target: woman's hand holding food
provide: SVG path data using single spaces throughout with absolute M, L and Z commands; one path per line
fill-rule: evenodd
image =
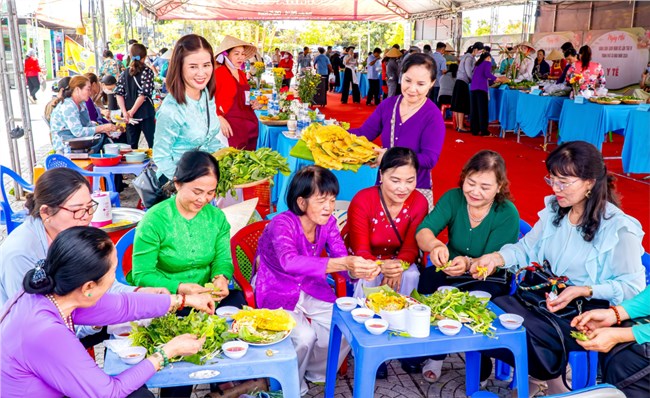
M 95 129 L 96 133 L 110 133 L 114 132 L 118 130 L 117 126 L 111 123 L 105 123 L 107 124 L 98 125 Z
M 191 294 L 185 296 L 185 306 L 188 306 L 211 315 L 215 313 L 215 309 L 214 298 L 209 294 Z
M 402 274 L 404 270 L 401 261 L 396 259 L 390 260 L 382 260 L 379 264 L 381 271 L 385 278 L 397 278 L 401 279 Z
M 233 132 L 232 128 L 227 120 L 223 116 L 219 116 L 220 125 L 221 131 L 226 138 L 229 138 L 233 136 Z
M 464 274 L 468 270 L 470 265 L 467 257 L 463 256 L 456 256 L 451 262 L 451 264 L 443 269 L 443 272 L 450 276 L 460 276 Z
M 617 322 L 616 313 L 611 309 L 597 309 L 588 311 L 577 316 L 571 321 L 571 326 L 585 333 L 589 333 L 601 328 L 613 326 Z M 620 308 L 618 313 L 621 313 Z
M 381 162 L 382 158 L 383 158 L 384 154 L 387 150 L 387 148 L 381 148 L 381 147 L 375 149 L 376 157 L 375 161 L 369 165 L 372 167 L 378 167 Z
M 211 292 L 212 296 L 220 301 L 229 295 L 228 280 L 222 275 L 217 275 L 212 282 L 215 288 L 215 290 Z
M 449 260 L 449 251 L 447 246 L 443 243 L 439 243 L 434 246 L 429 255 L 430 261 L 431 259 L 432 264 L 438 268 L 443 268 Z
M 186 356 L 195 354 L 200 351 L 205 341 L 205 337 L 199 339 L 196 335 L 190 334 L 184 334 L 175 337 L 165 344 L 162 348 L 169 359 L 179 356 Z
M 180 283 L 177 289 L 177 293 L 180 294 L 191 295 L 195 294 L 210 293 L 213 291 L 210 289 L 195 283 Z
M 547 299 L 546 302 L 547 309 L 551 312 L 556 312 L 566 307 L 570 302 L 576 298 L 581 297 L 587 297 L 589 294 L 589 290 L 587 287 L 579 286 L 569 286 L 562 291 L 554 300 L 549 300 L 549 293 L 546 294 Z
M 356 256 L 348 256 L 346 262 L 347 269 L 350 275 L 353 278 L 371 280 L 378 276 L 381 271 L 380 266 L 376 262 L 369 260 Z
M 627 342 L 636 341 L 632 332 L 632 328 L 620 328 L 606 327 L 595 330 L 587 335 L 588 340 L 584 341 L 577 339 L 576 342 L 587 350 L 601 352 L 609 352 L 616 344 Z
M 473 259 L 470 269 L 470 273 L 474 279 L 483 279 L 487 276 L 491 275 L 498 267 L 504 265 L 504 261 L 502 256 L 497 252 L 486 254 L 476 259 Z

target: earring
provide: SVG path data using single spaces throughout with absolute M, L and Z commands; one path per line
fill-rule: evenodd
M 590 198 L 591 194 L 591 189 L 588 189 L 586 193 L 585 192 L 585 197 L 588 198 Z
M 88 292 L 87 297 L 91 297 L 92 295 L 92 293 L 89 293 Z

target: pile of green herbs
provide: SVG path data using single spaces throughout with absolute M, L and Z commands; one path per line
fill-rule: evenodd
M 224 197 L 229 193 L 235 197 L 235 186 L 255 182 L 269 178 L 272 185 L 273 181 L 271 178 L 279 172 L 288 176 L 291 172 L 286 159 L 277 152 L 265 147 L 254 151 L 240 150 L 232 148 L 226 148 L 214 154 L 219 163 L 220 177 L 218 181 L 217 192 L 217 196 Z
M 149 326 L 145 327 L 132 323 L 133 329 L 130 335 L 134 346 L 141 346 L 146 348 L 149 355 L 154 353 L 155 348 L 165 344 L 175 337 L 184 334 L 192 334 L 200 338 L 207 338 L 201 350 L 196 354 L 184 357 L 169 358 L 170 362 L 185 361 L 200 365 L 205 363 L 213 353 L 217 351 L 226 340 L 223 336 L 227 330 L 227 325 L 225 319 L 215 315 L 209 315 L 192 310 L 186 317 L 177 317 L 175 313 L 170 314 L 154 319 Z
M 496 328 L 491 324 L 496 318 L 496 314 L 487 308 L 487 302 L 471 295 L 467 292 L 463 292 L 455 288 L 442 291 L 438 291 L 430 295 L 421 295 L 415 290 L 411 293 L 411 297 L 430 307 L 432 311 L 431 316 L 431 324 L 436 325 L 438 320 L 447 319 L 451 319 L 459 321 L 475 333 L 480 333 L 490 337 L 494 337 Z

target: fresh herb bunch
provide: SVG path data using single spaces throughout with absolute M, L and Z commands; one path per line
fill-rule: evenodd
M 265 147 L 254 151 L 240 150 L 228 147 L 213 154 L 219 163 L 220 176 L 217 188 L 217 195 L 224 198 L 229 192 L 235 197 L 234 186 L 258 181 L 275 176 L 279 172 L 285 175 L 289 175 L 291 171 L 289 167 L 286 159 L 277 152 Z
M 496 314 L 487 308 L 487 303 L 476 297 L 470 296 L 468 292 L 462 292 L 455 288 L 443 292 L 438 291 L 430 295 L 425 296 L 421 295 L 415 290 L 411 293 L 411 297 L 428 306 L 432 309 L 431 319 L 433 324 L 442 319 L 451 319 L 456 320 L 462 323 L 475 333 L 481 333 L 489 337 L 494 337 L 496 328 L 492 326 L 493 319 L 496 319 Z
M 162 317 L 154 319 L 148 327 L 138 326 L 137 323 L 132 323 L 133 329 L 130 336 L 135 346 L 141 346 L 146 348 L 149 355 L 153 354 L 155 348 L 168 342 L 175 337 L 187 333 L 195 335 L 199 338 L 205 337 L 206 339 L 202 349 L 196 354 L 190 356 L 182 357 L 170 358 L 171 362 L 182 360 L 196 364 L 204 364 L 210 354 L 214 352 L 221 347 L 225 340 L 222 334 L 226 332 L 227 326 L 225 319 L 215 315 L 209 315 L 192 310 L 186 317 L 182 318 L 177 317 L 176 314 L 168 314 Z

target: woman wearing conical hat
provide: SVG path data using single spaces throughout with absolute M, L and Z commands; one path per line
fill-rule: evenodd
M 241 70 L 242 65 L 249 59 L 253 57 L 257 51 L 256 47 L 251 44 L 227 35 L 216 50 L 218 66 L 215 71 L 216 87 L 216 92 L 215 96 L 218 116 L 220 121 L 223 134 L 227 137 L 230 146 L 240 149 L 255 150 L 258 136 L 258 120 L 253 110 L 262 107 L 256 100 L 247 105 L 247 97 L 250 89 L 245 72 Z

